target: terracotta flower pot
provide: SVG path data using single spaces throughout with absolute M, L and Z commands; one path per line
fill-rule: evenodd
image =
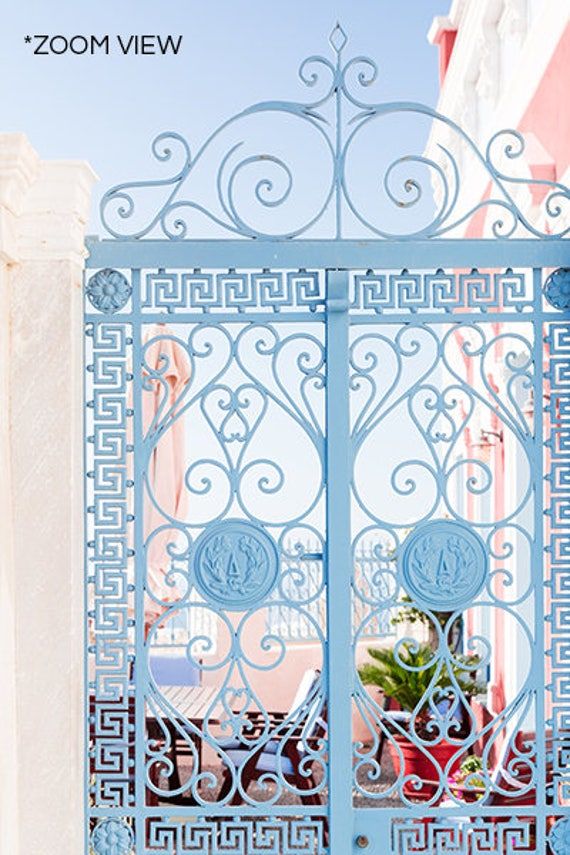
M 458 752 L 460 746 L 443 740 L 436 744 L 429 746 L 423 746 L 423 751 L 410 739 L 398 734 L 393 734 L 388 743 L 390 754 L 396 773 L 400 770 L 401 762 L 397 748 L 392 739 L 396 742 L 402 754 L 405 776 L 415 775 L 419 780 L 434 782 L 423 785 L 420 789 L 416 789 L 413 784 L 409 782 L 405 783 L 403 789 L 404 795 L 415 800 L 422 801 L 429 800 L 437 790 L 440 777 L 438 769 L 444 773 L 445 779 L 459 769 L 461 758 L 460 753 L 450 769 L 446 771 L 446 766 L 451 757 Z M 435 765 L 430 761 L 424 752 L 432 757 Z

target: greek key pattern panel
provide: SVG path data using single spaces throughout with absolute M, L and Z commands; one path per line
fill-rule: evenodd
M 356 311 L 373 312 L 377 314 L 402 312 L 409 313 L 436 311 L 444 313 L 475 308 L 483 312 L 488 311 L 506 310 L 520 312 L 532 309 L 532 278 L 530 272 L 522 270 L 516 271 L 509 268 L 505 272 L 472 270 L 463 272 L 438 270 L 434 272 L 401 271 L 357 272 L 352 275 L 352 289 L 351 310 Z
M 546 549 L 550 571 L 550 612 L 548 619 L 550 638 L 550 689 L 552 709 L 551 725 L 553 734 L 554 805 L 568 805 L 570 797 L 570 647 L 568 640 L 570 629 L 570 321 L 546 325 L 546 339 L 549 356 L 546 377 L 546 502 Z
M 89 791 L 91 804 L 98 807 L 128 807 L 133 801 L 132 767 L 133 759 L 134 704 L 132 700 L 130 640 L 132 618 L 132 587 L 129 583 L 129 566 L 133 553 L 130 543 L 131 512 L 130 507 L 132 482 L 129 477 L 131 447 L 129 393 L 132 360 L 130 330 L 124 325 L 112 322 L 87 326 L 86 371 L 86 467 L 87 495 L 88 687 L 86 702 L 89 713 Z
M 523 852 L 527 855 L 538 854 L 534 843 L 535 829 L 535 818 L 512 818 L 504 821 L 480 818 L 472 822 L 467 819 L 434 820 L 427 822 L 420 820 L 397 820 L 392 824 L 390 855 L 444 855 L 503 855 Z
M 142 299 L 141 304 L 143 312 L 190 312 L 207 313 L 218 310 L 237 314 L 268 311 L 277 313 L 281 310 L 323 311 L 324 305 L 324 280 L 322 271 L 290 270 L 238 271 L 234 270 L 218 271 L 145 271 L 142 278 Z
M 325 820 L 306 816 L 302 818 L 293 817 L 265 818 L 246 818 L 208 819 L 201 817 L 185 822 L 154 817 L 147 822 L 146 847 L 137 847 L 137 855 L 207 855 L 284 855 L 325 855 L 328 850 L 325 844 Z

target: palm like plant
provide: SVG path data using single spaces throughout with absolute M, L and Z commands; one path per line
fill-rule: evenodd
M 438 662 L 433 663 L 435 650 L 428 644 L 415 645 L 409 644 L 401 644 L 397 659 L 393 648 L 369 648 L 368 653 L 375 662 L 363 664 L 357 671 L 364 685 L 374 685 L 379 687 L 387 697 L 393 698 L 403 709 L 411 712 L 418 709 L 423 702 L 423 713 L 427 715 L 430 696 L 434 689 L 439 689 L 437 702 L 453 695 L 455 687 L 450 676 L 451 672 L 463 694 L 468 697 L 477 693 L 485 687 L 471 675 L 480 666 L 480 656 L 454 654 L 455 663 L 442 668 L 434 684 L 432 684 L 438 668 Z

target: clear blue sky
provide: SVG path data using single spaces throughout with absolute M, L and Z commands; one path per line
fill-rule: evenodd
M 312 52 L 331 56 L 327 38 L 338 17 L 350 38 L 344 57 L 365 53 L 378 60 L 379 81 L 364 94 L 371 100 L 417 100 L 433 105 L 437 97 L 437 52 L 425 39 L 433 15 L 447 12 L 450 0 L 248 0 L 101 0 L 95 4 L 76 0 L 20 0 L 3 7 L 0 31 L 0 130 L 25 132 L 43 158 L 76 158 L 88 160 L 100 177 L 95 202 L 104 190 L 120 181 L 160 175 L 149 155 L 149 144 L 159 131 L 176 130 L 185 135 L 194 151 L 207 135 L 228 116 L 257 101 L 277 99 L 304 100 L 313 93 L 303 88 L 295 77 L 300 61 Z M 177 57 L 141 56 L 34 56 L 23 37 L 40 33 L 109 35 L 139 33 L 184 34 L 183 48 Z M 418 129 L 417 145 L 420 149 L 426 128 Z M 100 231 L 95 216 L 90 229 Z

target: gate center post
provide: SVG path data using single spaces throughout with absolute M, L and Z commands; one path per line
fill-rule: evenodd
M 348 293 L 349 275 L 347 270 L 326 270 L 326 354 L 327 376 L 326 417 L 327 538 L 327 663 L 329 722 L 329 791 L 330 855 L 346 855 L 352 851 L 352 703 L 353 681 L 351 602 L 352 578 L 350 524 L 350 493 L 351 473 L 348 348 L 349 338 Z

